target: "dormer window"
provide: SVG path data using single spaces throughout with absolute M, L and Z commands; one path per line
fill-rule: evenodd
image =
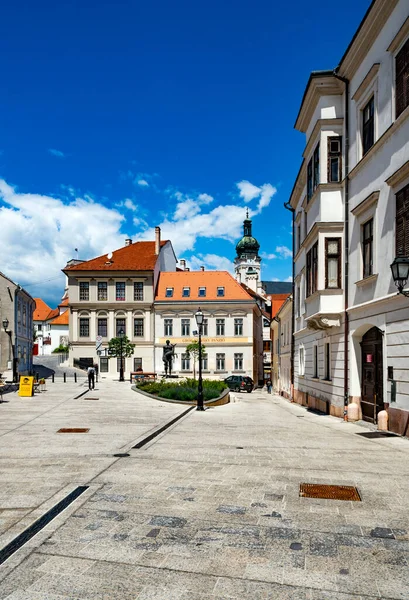
M 182 297 L 190 297 L 190 287 L 184 287 L 182 291 Z
M 224 297 L 225 295 L 225 288 L 223 287 L 218 287 L 217 290 L 217 297 Z
M 173 297 L 173 294 L 174 288 L 168 287 L 167 289 L 166 287 L 166 292 L 165 296 L 168 297 Z
M 199 291 L 198 296 L 201 297 L 206 297 L 206 287 L 199 287 Z

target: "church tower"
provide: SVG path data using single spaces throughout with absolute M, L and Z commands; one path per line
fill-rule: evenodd
M 246 218 L 243 223 L 244 229 L 244 234 L 242 238 L 236 245 L 236 251 L 237 255 L 234 261 L 235 267 L 235 275 L 237 282 L 245 284 L 255 292 L 259 293 L 262 292 L 261 285 L 261 259 L 258 253 L 260 246 L 258 242 L 252 235 L 252 222 L 249 218 L 247 208 Z

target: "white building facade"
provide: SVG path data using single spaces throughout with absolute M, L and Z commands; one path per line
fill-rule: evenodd
M 306 135 L 304 159 L 290 199 L 294 211 L 296 240 L 295 269 L 294 400 L 339 416 L 346 414 L 348 405 L 352 401 L 358 404 L 361 417 L 375 423 L 380 410 L 389 410 L 389 429 L 402 433 L 409 409 L 409 300 L 396 292 L 390 268 L 395 256 L 409 256 L 409 21 L 407 0 L 375 0 L 337 68 L 333 71 L 317 72 L 311 74 L 295 126 Z

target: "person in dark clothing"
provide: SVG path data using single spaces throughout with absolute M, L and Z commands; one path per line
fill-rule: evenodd
M 266 383 L 267 389 L 268 394 L 271 394 L 272 387 L 272 383 L 271 379 L 268 379 Z
M 93 366 L 91 366 L 87 368 L 88 380 L 89 390 L 94 389 L 95 385 L 95 370 Z
M 95 376 L 95 380 L 97 384 L 98 382 L 98 378 L 99 368 L 97 363 L 95 363 L 94 366 Z

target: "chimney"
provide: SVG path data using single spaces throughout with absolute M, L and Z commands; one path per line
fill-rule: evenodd
M 185 271 L 186 269 L 186 260 L 184 259 L 180 259 L 180 265 L 182 270 Z
M 206 267 L 202 266 L 200 267 L 200 271 L 204 272 L 205 268 Z
M 130 246 L 132 243 L 132 239 L 128 238 L 126 239 L 125 240 L 125 246 Z
M 160 251 L 160 231 L 161 233 L 160 227 L 155 227 L 155 254 L 158 255 L 159 255 Z

